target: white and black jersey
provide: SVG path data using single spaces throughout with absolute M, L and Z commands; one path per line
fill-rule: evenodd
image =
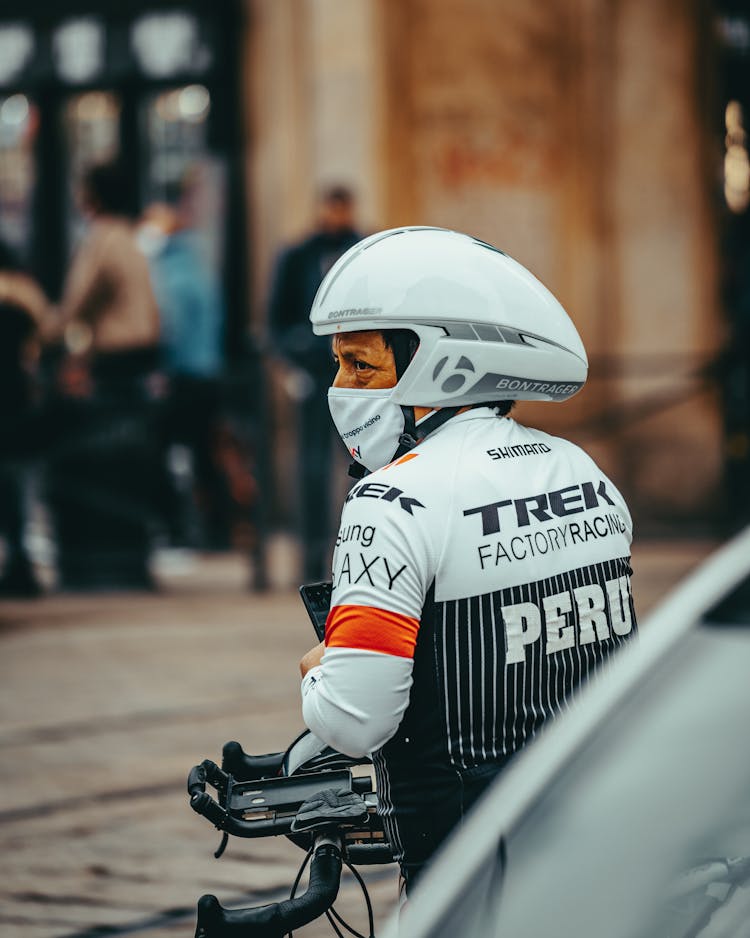
M 303 713 L 310 730 L 337 749 L 355 756 L 371 754 L 376 767 L 381 809 L 404 872 L 417 871 L 491 778 L 549 719 L 567 706 L 571 691 L 636 629 L 630 586 L 631 519 L 621 495 L 588 455 L 571 443 L 496 416 L 492 408 L 476 408 L 452 418 L 407 455 L 356 484 L 347 496 L 333 560 L 333 592 L 323 661 L 303 679 Z

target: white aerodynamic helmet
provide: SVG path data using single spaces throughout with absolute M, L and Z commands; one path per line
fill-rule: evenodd
M 314 300 L 310 316 L 314 332 L 319 335 L 366 330 L 410 329 L 419 336 L 419 347 L 390 396 L 394 403 L 433 407 L 458 407 L 490 401 L 522 399 L 560 401 L 575 395 L 585 383 L 588 365 L 585 350 L 576 328 L 559 302 L 528 270 L 496 248 L 466 234 L 434 227 L 408 227 L 379 232 L 360 241 L 343 255 L 324 278 Z

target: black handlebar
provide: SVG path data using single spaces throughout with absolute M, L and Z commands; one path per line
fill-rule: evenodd
M 239 742 L 231 741 L 224 745 L 222 755 L 222 769 L 233 776 L 236 781 L 246 781 L 277 776 L 281 771 L 285 752 L 272 753 L 261 755 L 253 755 L 245 753 Z
M 322 788 L 328 786 L 363 792 L 371 790 L 369 778 L 353 779 L 349 771 L 330 772 L 305 776 L 261 780 L 236 784 L 234 779 L 210 760 L 204 760 L 201 764 L 192 768 L 189 774 L 187 788 L 190 798 L 190 805 L 195 812 L 207 818 L 216 828 L 229 834 L 245 838 L 291 835 L 296 806 Z M 213 785 L 221 794 L 221 804 L 206 791 L 206 783 Z M 257 789 L 264 784 L 275 797 L 260 797 L 263 793 Z M 259 804 L 256 810 L 252 811 L 255 801 Z
M 202 764 L 195 766 L 191 769 L 188 777 L 187 788 L 191 798 L 195 795 L 205 792 L 205 788 L 207 780 L 207 771 L 206 766 L 203 762 Z
M 311 758 L 299 760 L 311 747 L 296 751 L 298 773 L 285 774 L 285 754 L 270 754 L 258 757 L 247 755 L 236 741 L 225 745 L 221 768 L 208 758 L 190 770 L 187 785 L 191 807 L 225 834 L 215 856 L 221 856 L 230 834 L 246 838 L 286 835 L 298 846 L 310 851 L 311 863 L 308 890 L 298 898 L 254 908 L 224 909 L 214 895 L 205 895 L 199 900 L 196 938 L 281 938 L 325 913 L 335 901 L 339 888 L 342 862 L 371 864 L 392 862 L 393 856 L 381 821 L 376 814 L 377 800 L 369 775 L 353 776 L 351 760 L 330 750 L 322 753 L 313 745 Z M 216 790 L 217 800 L 206 790 L 210 784 Z
M 302 896 L 281 902 L 255 908 L 232 910 L 224 909 L 214 895 L 205 895 L 198 901 L 198 914 L 195 938 L 281 938 L 289 932 L 302 927 L 321 915 L 331 907 L 338 893 L 342 868 L 341 847 L 329 837 L 322 835 L 317 839 L 311 863 L 308 889 Z
M 229 815 L 225 808 L 218 804 L 205 790 L 207 782 L 215 786 L 227 785 L 229 778 L 212 760 L 205 760 L 201 764 L 192 768 L 188 776 L 187 789 L 190 796 L 190 804 L 193 810 L 205 817 L 219 829 L 227 832 L 241 835 L 244 831 L 244 826 Z

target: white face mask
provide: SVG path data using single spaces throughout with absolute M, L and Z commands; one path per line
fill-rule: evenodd
M 343 442 L 352 457 L 371 471 L 381 468 L 393 460 L 404 430 L 404 419 L 401 407 L 390 400 L 393 389 L 372 390 L 337 388 L 330 387 L 328 391 L 328 402 L 332 418 Z

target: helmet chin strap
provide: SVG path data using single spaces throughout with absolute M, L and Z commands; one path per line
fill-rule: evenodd
M 399 444 L 390 462 L 392 462 L 404 456 L 420 442 L 458 413 L 461 407 L 448 407 L 437 410 L 423 420 L 417 428 L 413 405 L 400 405 L 404 418 L 404 431 L 399 438 Z M 355 479 L 360 479 L 370 474 L 368 469 L 355 461 L 350 464 L 348 474 Z
M 393 456 L 392 461 L 396 460 L 411 450 L 418 442 L 416 423 L 414 411 L 414 407 L 410 405 L 400 405 L 404 419 L 404 431 L 399 438 L 399 444 Z
M 420 442 L 458 413 L 461 407 L 447 407 L 436 410 L 420 422 L 417 428 L 414 413 L 414 407 L 409 405 L 400 405 L 404 416 L 405 429 L 399 440 L 399 445 L 392 459 L 395 460 L 406 454 Z

